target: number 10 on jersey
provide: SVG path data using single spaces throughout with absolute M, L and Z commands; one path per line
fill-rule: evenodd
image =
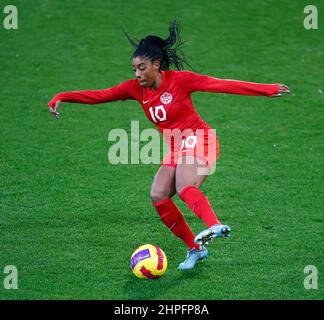
M 156 122 L 161 122 L 166 120 L 167 119 L 166 114 L 166 110 L 165 110 L 163 105 L 161 105 L 154 107 L 150 107 L 149 110 L 151 116 L 153 121 Z

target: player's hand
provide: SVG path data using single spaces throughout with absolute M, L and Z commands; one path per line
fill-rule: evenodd
M 272 97 L 279 97 L 283 95 L 284 94 L 290 94 L 290 90 L 288 86 L 284 84 L 279 84 L 279 89 L 277 94 L 272 95 Z
M 54 119 L 59 119 L 60 117 L 60 112 L 59 107 L 61 103 L 61 100 L 57 100 L 54 107 L 55 108 L 49 107 L 49 110 L 52 115 Z

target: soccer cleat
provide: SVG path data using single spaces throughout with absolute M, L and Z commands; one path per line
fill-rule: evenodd
M 229 237 L 230 235 L 231 228 L 226 225 L 216 224 L 201 232 L 195 237 L 194 242 L 197 244 L 202 245 L 207 244 L 215 238 L 218 237 Z
M 179 270 L 186 270 L 194 268 L 195 264 L 199 261 L 206 259 L 208 256 L 208 251 L 203 245 L 202 247 L 199 251 L 194 248 L 189 251 L 185 260 L 185 261 L 181 263 L 178 267 Z

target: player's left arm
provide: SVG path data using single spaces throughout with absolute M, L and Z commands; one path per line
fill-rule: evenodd
M 205 75 L 201 75 L 190 71 L 186 71 L 181 73 L 185 81 L 184 82 L 189 92 L 200 91 L 211 92 L 224 93 L 245 95 L 260 96 L 278 97 L 284 94 L 289 94 L 290 90 L 288 86 L 284 84 L 276 83 L 269 84 L 265 83 L 259 83 L 237 80 L 216 78 Z

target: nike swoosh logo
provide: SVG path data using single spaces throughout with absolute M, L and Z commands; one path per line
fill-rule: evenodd
M 149 102 L 149 100 L 144 101 L 143 99 L 143 104 L 145 104 Z

